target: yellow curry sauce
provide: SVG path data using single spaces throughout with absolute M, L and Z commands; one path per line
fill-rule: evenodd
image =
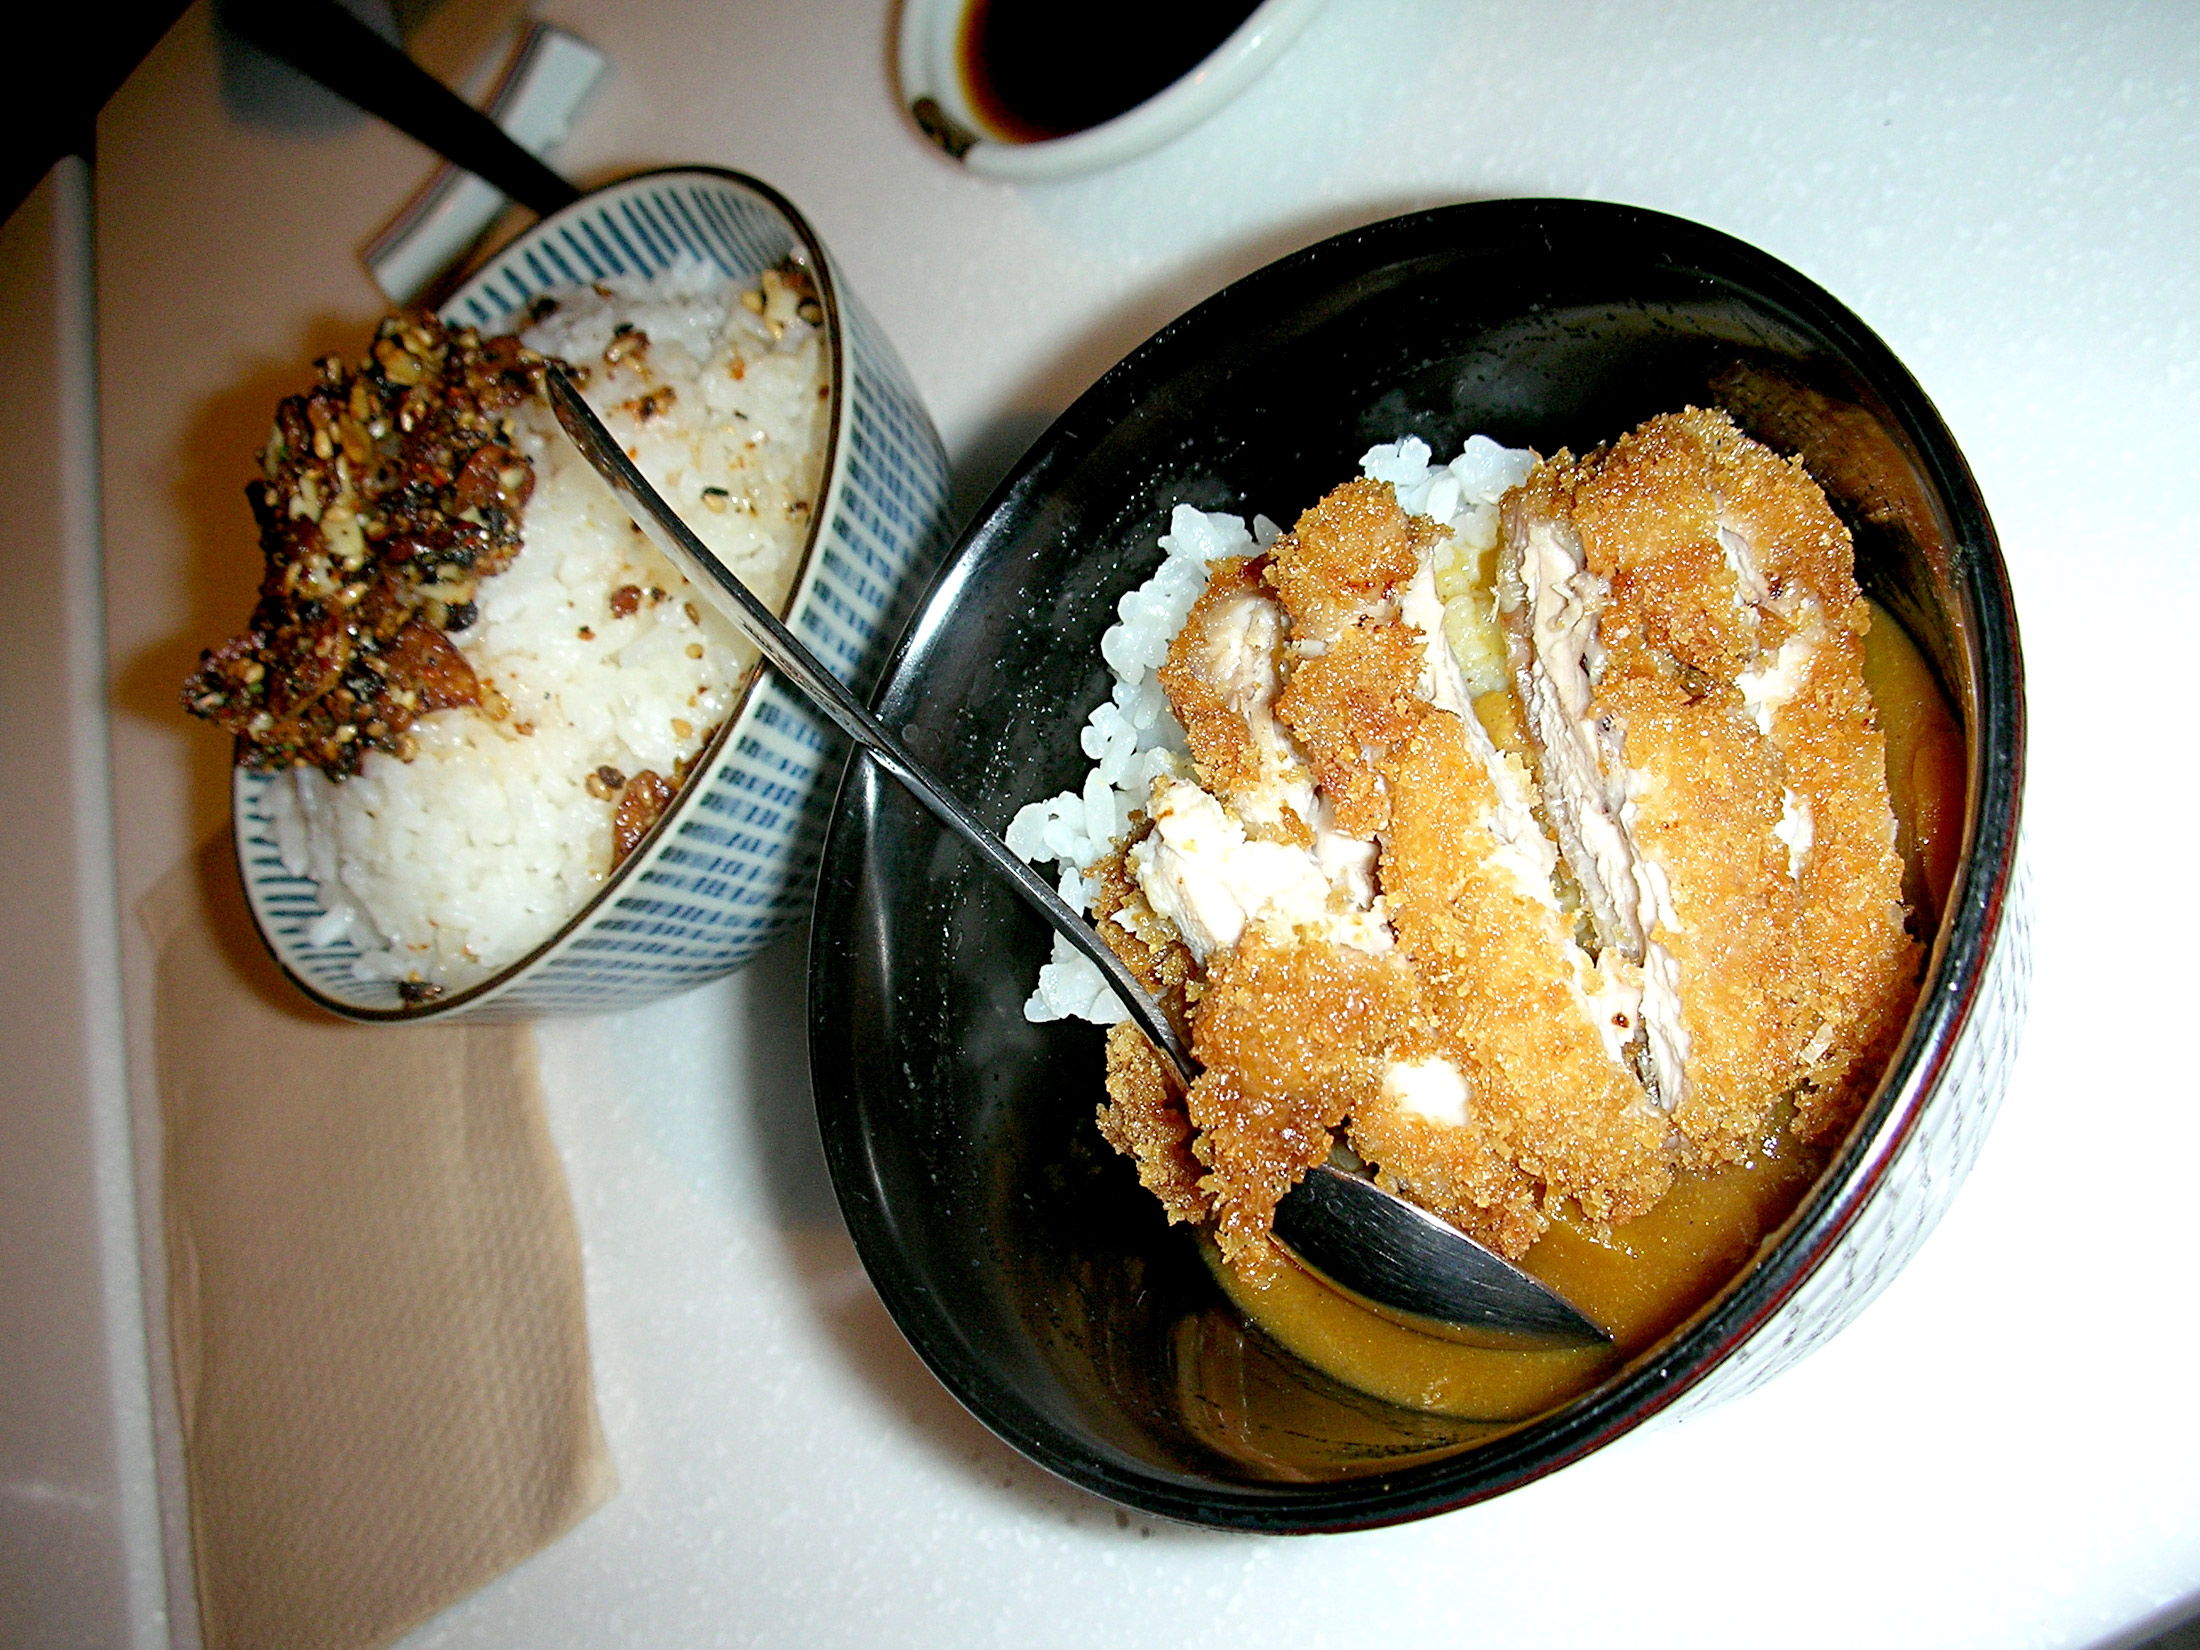
M 1609 1349 L 1521 1352 L 1472 1346 L 1409 1330 L 1350 1302 L 1295 1267 L 1279 1267 L 1252 1283 L 1203 1242 L 1211 1270 L 1246 1318 L 1308 1364 L 1358 1390 L 1408 1408 L 1484 1420 L 1522 1420 L 1581 1391 L 1676 1327 L 1740 1269 L 1803 1197 L 1835 1142 L 1801 1145 L 1782 1129 L 1754 1163 L 1682 1171 L 1658 1206 L 1600 1238 L 1566 1218 L 1557 1219 L 1521 1262 L 1613 1333 Z M 1886 742 L 1889 793 L 1906 868 L 1905 893 L 1929 936 L 1944 908 L 1960 846 L 1964 806 L 1963 735 L 1925 661 L 1903 629 L 1874 603 L 1863 668 Z

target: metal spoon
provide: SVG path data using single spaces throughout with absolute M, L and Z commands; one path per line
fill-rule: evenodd
M 1493 1333 L 1519 1343 L 1596 1344 L 1611 1338 L 1549 1287 L 1439 1219 L 1342 1167 L 1316 1166 L 1276 1207 L 1275 1235 L 1310 1270 L 1335 1287 L 1390 1316 L 1433 1325 L 1443 1332 Z M 845 732 L 1102 972 L 1139 1027 L 1190 1085 L 1198 1071 L 1175 1028 L 1119 959 L 1053 889 L 988 830 L 808 651 L 689 528 L 632 463 L 562 369 L 553 363 L 546 376 L 559 422 L 639 527 L 758 648 L 767 662 Z
M 237 34 L 536 212 L 546 216 L 579 198 L 579 190 L 411 58 L 333 0 L 227 0 L 220 19 Z
M 1611 1338 L 1553 1290 L 1449 1225 L 1345 1168 L 1326 1163 L 1311 1170 L 1277 1205 L 1274 1233 L 1308 1271 L 1373 1309 L 1440 1333 L 1494 1334 L 1514 1344 L 1600 1344 Z M 561 370 L 549 374 L 553 404 L 565 429 L 642 529 L 748 637 L 777 671 L 837 724 L 1100 970 L 1138 1025 L 1189 1085 L 1197 1070 L 1172 1025 L 1118 959 L 1048 885 L 977 821 L 715 557 L 638 472 Z M 230 0 L 224 17 L 239 33 L 544 216 L 578 199 L 578 190 L 332 0 Z

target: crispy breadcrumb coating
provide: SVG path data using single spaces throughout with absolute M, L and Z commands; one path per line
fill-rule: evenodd
M 1847 1119 L 1899 1030 L 1918 971 L 1917 949 L 1906 933 L 1882 740 L 1862 675 L 1861 636 L 1870 619 L 1854 579 L 1851 541 L 1806 471 L 1744 436 L 1723 413 L 1692 409 L 1653 420 L 1582 461 L 1561 453 L 1532 476 L 1516 506 L 1561 516 L 1579 539 L 1588 575 L 1607 586 L 1597 617 L 1603 664 L 1585 718 L 1618 729 L 1637 849 L 1670 887 L 1670 917 L 1649 937 L 1679 963 L 1680 1001 L 1689 1040 L 1684 1093 L 1666 1098 L 1682 1131 L 1716 1159 L 1748 1160 L 1760 1146 L 1779 1100 L 1792 1093 L 1806 1138 Z
M 1466 1073 L 1475 1101 L 1468 1119 L 1505 1143 L 1522 1189 L 1536 1187 L 1545 1199 L 1576 1201 L 1594 1225 L 1616 1223 L 1651 1207 L 1670 1185 L 1672 1162 L 1666 1123 L 1645 1100 L 1641 1084 L 1601 1037 L 1574 964 L 1570 928 L 1554 909 L 1524 893 L 1496 858 L 1496 839 L 1485 823 L 1494 804 L 1487 772 L 1472 759 L 1458 718 L 1430 709 L 1414 739 L 1383 766 L 1395 804 L 1382 864 L 1383 888 L 1403 950 L 1424 982 L 1423 998 L 1436 1041 Z M 1424 1159 L 1380 1150 L 1361 1128 L 1354 1144 L 1410 1191 L 1432 1171 Z M 1448 1208 L 1437 1211 L 1475 1231 L 1477 1223 Z M 1526 1245 L 1495 1240 L 1501 1251 L 1518 1255 Z
M 1329 1158 L 1339 1126 L 1380 1086 L 1383 1051 L 1413 1023 L 1417 981 L 1402 959 L 1319 942 L 1280 946 L 1253 930 L 1239 946 L 1213 960 L 1194 1016 L 1193 1056 L 1203 1069 L 1187 1095 L 1187 1112 L 1197 1131 L 1192 1149 L 1209 1171 L 1200 1183 L 1216 1209 L 1217 1238 L 1226 1256 L 1259 1260 L 1277 1201 L 1307 1169 Z
M 1131 1022 L 1112 1026 L 1107 1041 L 1107 1087 L 1112 1102 L 1098 1110 L 1099 1128 L 1110 1144 L 1137 1163 L 1141 1183 L 1161 1201 L 1171 1221 L 1202 1222 L 1212 1215 L 1212 1204 L 1200 1186 L 1202 1166 L 1192 1153 L 1193 1126 L 1186 1112 L 1182 1089 L 1170 1067 Z

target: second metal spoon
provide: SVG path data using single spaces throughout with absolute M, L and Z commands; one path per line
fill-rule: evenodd
M 642 530 L 753 643 L 766 661 L 1019 893 L 1061 936 L 1098 967 L 1140 1028 L 1190 1085 L 1198 1071 L 1174 1026 L 1114 953 L 1053 889 L 966 809 L 700 540 L 634 465 L 561 367 L 552 363 L 546 374 L 551 403 L 563 428 Z M 1611 1338 L 1555 1291 L 1450 1225 L 1345 1169 L 1324 1165 L 1311 1171 L 1279 1201 L 1275 1235 L 1312 1273 L 1388 1315 L 1431 1324 L 1441 1331 L 1496 1334 L 1518 1343 L 1598 1344 Z

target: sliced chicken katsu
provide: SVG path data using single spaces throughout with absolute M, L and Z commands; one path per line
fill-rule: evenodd
M 1303 1038 L 1315 1026 L 1326 1047 L 1365 1017 L 1353 1011 L 1412 992 L 1411 978 L 1374 961 L 1395 945 L 1374 886 L 1375 844 L 1340 831 L 1305 759 L 1273 714 L 1284 665 L 1285 613 L 1264 584 L 1265 556 L 1219 561 L 1171 647 L 1160 675 L 1192 755 L 1191 771 L 1164 775 L 1153 785 L 1144 828 L 1092 873 L 1099 892 L 1092 909 L 1112 947 L 1165 1003 L 1183 1004 L 1189 972 L 1204 968 L 1194 1042 L 1210 1072 L 1187 1098 L 1153 1050 L 1128 1026 L 1111 1033 L 1104 1135 L 1140 1165 L 1141 1178 L 1176 1219 L 1214 1219 L 1223 1247 L 1247 1270 L 1257 1270 L 1268 1252 L 1260 1238 L 1283 1191 L 1330 1150 L 1346 1054 L 1313 1056 Z M 1286 1003 L 1304 1018 L 1295 1032 L 1262 1017 Z M 1288 980 L 1280 997 L 1265 987 Z
M 1850 541 L 1806 472 L 1745 437 L 1722 413 L 1693 410 L 1658 418 L 1581 461 L 1561 452 L 1505 500 L 1497 599 L 1545 805 L 1601 948 L 1640 964 L 1644 986 L 1642 1069 L 1653 1096 L 1688 1139 L 1715 1159 L 1748 1160 L 1761 1148 L 1782 1098 L 1794 1095 L 1804 1133 L 1826 1128 L 1854 1109 L 1854 1076 L 1900 1026 L 1916 965 L 1903 914 L 1881 739 L 1862 680 L 1860 636 L 1870 621 L 1854 581 Z
M 1647 1209 L 1671 1180 L 1669 1130 L 1626 1063 L 1640 987 L 1616 955 L 1601 971 L 1578 946 L 1551 887 L 1556 853 L 1534 818 L 1532 783 L 1517 759 L 1502 757 L 1473 713 L 1443 637 L 1430 569 L 1435 530 L 1401 512 L 1388 485 L 1361 481 L 1324 498 L 1265 558 L 1219 564 L 1173 647 L 1162 679 L 1187 734 L 1196 774 L 1156 783 L 1149 830 L 1121 858 L 1148 910 L 1164 914 L 1207 971 L 1189 1011 L 1201 1074 L 1179 1107 L 1158 1064 L 1111 1044 L 1109 1132 L 1179 1219 L 1206 1200 L 1226 1254 L 1257 1266 L 1276 1200 L 1343 1135 L 1385 1182 L 1515 1257 L 1531 1246 L 1556 1202 L 1571 1199 L 1598 1225 Z M 1184 1184 L 1185 1151 L 1206 1167 L 1194 1188 Z M 1380 894 L 1371 866 L 1381 831 Z
M 1384 1184 L 1517 1259 L 1564 1207 L 1604 1231 L 1651 1209 L 1682 1167 L 1751 1161 L 1774 1146 L 1789 1102 L 1797 1134 L 1823 1133 L 1851 1117 L 1906 1015 L 1919 959 L 1905 930 L 1882 741 L 1861 674 L 1862 603 L 1847 535 L 1804 470 L 1748 439 L 1721 413 L 1692 410 L 1659 418 L 1580 460 L 1563 453 L 1482 496 L 1477 526 L 1407 512 L 1397 489 L 1429 484 L 1362 479 L 1329 493 L 1262 552 L 1216 559 L 1158 674 L 1188 754 L 1167 759 L 1128 838 L 1087 874 L 1102 932 L 1185 1028 L 1200 1074 L 1188 1089 L 1127 1023 L 1110 1032 L 1103 1130 L 1175 1219 L 1210 1224 L 1225 1255 L 1251 1276 L 1276 1263 L 1268 1236 L 1277 1202 L 1307 1170 L 1347 1144 Z M 1446 631 L 1475 633 L 1471 685 Z

